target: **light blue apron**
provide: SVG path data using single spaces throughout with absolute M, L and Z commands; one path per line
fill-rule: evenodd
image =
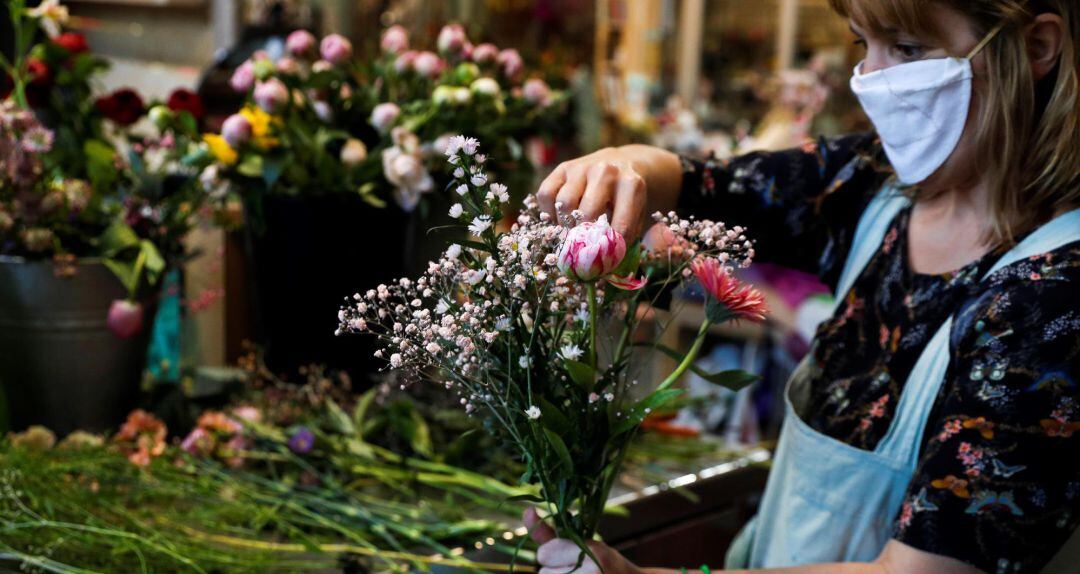
M 949 337 L 953 321 L 950 316 L 927 344 L 904 386 L 891 427 L 873 451 L 859 449 L 813 430 L 798 416 L 807 396 L 807 383 L 815 366 L 809 354 L 792 375 L 786 391 L 786 417 L 758 515 L 741 531 L 728 553 L 727 568 L 770 568 L 819 563 L 874 561 L 893 534 L 893 525 L 918 462 L 923 431 L 950 361 Z M 837 307 L 877 251 L 893 219 L 910 201 L 887 185 L 872 201 L 861 218 L 837 290 Z M 1061 215 L 1037 230 L 1006 254 L 988 271 L 987 276 L 1014 262 L 1080 240 L 1080 208 Z

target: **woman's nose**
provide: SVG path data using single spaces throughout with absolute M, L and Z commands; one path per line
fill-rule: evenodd
M 890 67 L 880 50 L 876 50 L 872 48 L 867 51 L 866 58 L 862 61 L 860 69 L 860 74 L 864 75 Z

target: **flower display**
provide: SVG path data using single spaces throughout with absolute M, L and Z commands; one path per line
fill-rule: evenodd
M 444 152 L 456 178 L 451 187 L 458 200 L 450 214 L 472 234 L 467 245 L 451 244 L 422 276 L 379 285 L 348 298 L 341 308 L 338 333 L 367 333 L 377 336 L 382 346 L 376 353 L 407 384 L 428 380 L 456 396 L 466 413 L 486 419 L 501 437 L 514 444 L 526 468 L 524 481 L 540 483 L 542 503 L 550 512 L 559 534 L 583 546 L 592 538 L 628 444 L 645 418 L 683 392 L 673 387 L 698 354 L 710 326 L 736 317 L 760 321 L 766 311 L 752 288 L 732 285 L 727 272 L 734 265 L 748 266 L 754 249 L 742 230 L 709 221 L 680 219 L 673 214 L 653 216 L 683 248 L 685 260 L 663 264 L 643 256 L 641 245 L 630 245 L 601 218 L 593 223 L 575 211 L 557 222 L 539 211 L 535 198 L 527 198 L 524 210 L 508 230 L 493 225 L 505 215 L 505 186 L 493 181 L 485 169 L 488 160 L 476 139 L 457 136 L 448 139 Z M 695 279 L 692 269 L 701 269 L 706 288 L 714 288 L 728 315 L 708 313 L 695 340 L 674 370 L 649 393 L 631 392 L 641 374 L 633 357 L 644 343 L 631 341 L 652 293 Z M 699 373 L 715 383 L 737 389 L 755 378 L 731 371 L 713 375 Z
M 113 442 L 119 446 L 121 450 L 134 465 L 144 467 L 149 465 L 153 459 L 162 455 L 166 447 L 167 428 L 163 422 L 145 411 L 140 409 L 132 412 L 113 438 Z
M 285 54 L 274 62 L 266 52 L 257 52 L 235 69 L 229 83 L 233 89 L 246 95 L 245 105 L 223 123 L 220 132 L 203 136 L 218 179 L 232 184 L 223 188 L 249 202 L 260 202 L 267 192 L 289 194 L 348 194 L 380 207 L 392 200 L 401 210 L 412 211 L 448 181 L 438 149 L 447 134 L 473 128 L 509 160 L 491 166 L 492 173 L 527 174 L 532 165 L 520 149 L 524 140 L 553 131 L 558 118 L 565 112 L 565 96 L 537 78 L 526 78 L 525 62 L 515 50 L 502 50 L 488 42 L 474 47 L 462 25 L 448 24 L 438 33 L 432 49 L 414 46 L 404 26 L 390 26 L 380 36 L 378 57 L 362 60 L 346 38 L 332 34 L 320 39 L 301 29 L 285 38 Z

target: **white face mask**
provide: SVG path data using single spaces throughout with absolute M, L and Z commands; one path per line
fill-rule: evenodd
M 856 66 L 850 83 L 851 88 L 875 127 L 887 155 L 901 183 L 910 185 L 923 181 L 939 169 L 955 149 L 964 131 L 971 101 L 973 76 L 971 61 L 1002 28 L 1003 23 L 989 33 L 966 58 L 946 58 L 922 60 L 898 65 L 865 74 L 861 73 L 862 61 Z

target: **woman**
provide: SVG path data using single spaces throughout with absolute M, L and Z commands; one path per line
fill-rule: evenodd
M 787 417 L 759 514 L 732 545 L 727 566 L 797 573 L 1037 573 L 1056 555 L 1080 521 L 1080 320 L 1080 137 L 1077 70 L 1080 4 L 1074 0 L 831 0 L 867 51 L 851 85 L 877 130 L 876 137 L 848 137 L 796 150 L 701 164 L 644 145 L 609 149 L 560 165 L 538 190 L 539 202 L 550 212 L 581 209 L 589 219 L 608 211 L 620 232 L 636 237 L 647 213 L 674 207 L 749 227 L 757 241 L 758 259 L 815 271 L 837 291 L 837 312 L 819 328 L 812 350 L 789 384 Z M 528 512 L 525 519 L 539 543 L 541 574 L 573 572 L 581 552 Z M 591 549 L 607 574 L 642 571 L 605 545 L 594 542 Z M 593 560 L 585 560 L 582 572 L 597 571 Z

